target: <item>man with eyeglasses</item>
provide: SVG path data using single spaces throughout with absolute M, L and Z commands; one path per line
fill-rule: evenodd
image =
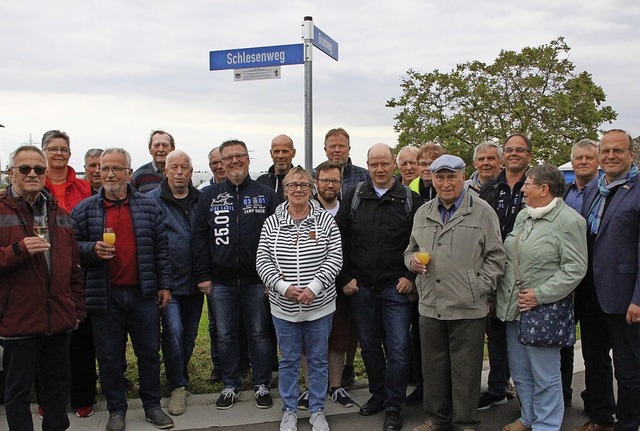
M 69 212 L 82 200 L 92 195 L 91 186 L 88 181 L 78 178 L 74 169 L 68 163 L 71 155 L 70 146 L 70 138 L 66 133 L 59 130 L 50 130 L 42 136 L 42 148 L 47 155 L 48 163 L 48 168 L 46 176 L 46 188 L 56 197 L 59 205 Z M 71 374 L 72 378 L 70 403 L 78 417 L 87 417 L 93 415 L 93 405 L 96 400 L 96 387 L 97 377 L 95 371 L 95 358 L 90 319 L 86 319 L 73 333 L 70 346 L 71 352 Z M 39 385 L 35 385 L 38 401 L 40 401 L 40 394 Z M 39 405 L 39 415 L 44 416 L 44 409 Z
M 350 137 L 346 130 L 342 128 L 335 128 L 328 131 L 325 136 L 324 147 L 327 159 L 341 165 L 343 181 L 341 191 L 341 196 L 345 196 L 349 190 L 353 188 L 360 182 L 368 180 L 369 176 L 367 169 L 354 165 L 350 158 Z
M 58 130 L 50 130 L 43 135 L 42 140 L 42 148 L 47 155 L 48 163 L 48 169 L 46 179 L 46 187 L 56 198 L 60 206 L 69 212 L 83 199 L 91 195 L 91 187 L 88 181 L 76 177 L 76 172 L 68 163 L 71 155 L 70 146 L 70 138 L 66 133 Z
M 589 312 L 580 314 L 582 351 L 585 362 L 585 383 L 586 387 L 585 410 L 590 420 L 576 431 L 638 430 L 640 426 L 640 312 L 640 255 L 638 247 L 640 240 L 640 186 L 638 182 L 638 169 L 634 162 L 635 153 L 630 135 L 623 130 L 613 129 L 603 134 L 599 144 L 599 162 L 604 175 L 587 186 L 582 207 L 582 214 L 587 220 L 587 242 L 589 254 L 588 272 L 582 283 L 592 288 L 597 300 Z M 613 350 L 613 367 L 618 389 L 617 398 L 614 398 L 610 350 Z
M 415 291 L 415 275 L 404 266 L 403 253 L 409 241 L 414 214 L 422 202 L 419 196 L 394 179 L 395 158 L 390 147 L 385 144 L 375 144 L 367 152 L 367 162 L 370 178 L 347 193 L 337 217 L 342 232 L 344 265 L 336 283 L 349 298 L 352 320 L 355 326 L 369 380 L 370 399 L 361 406 L 359 413 L 368 417 L 385 410 L 384 431 L 396 431 L 402 428 L 401 410 L 404 402 L 409 378 L 410 349 L 409 332 L 412 306 L 408 294 Z M 354 198 L 359 200 L 358 205 L 353 205 Z
M 43 430 L 66 430 L 70 423 L 66 410 L 71 382 L 69 348 L 71 333 L 86 316 L 82 288 L 82 275 L 79 263 L 78 250 L 68 214 L 45 188 L 45 177 L 47 169 L 47 159 L 44 152 L 34 146 L 23 145 L 10 155 L 9 168 L 10 187 L 0 195 L 0 302 L 2 306 L 0 321 L 0 339 L 4 349 L 3 361 L 6 380 L 5 409 L 8 426 L 12 430 L 33 430 L 29 394 L 37 374 L 40 384 L 40 404 L 46 412 L 42 425 Z
M 342 381 L 347 352 L 351 346 L 352 338 L 356 339 L 355 330 L 351 323 L 348 297 L 338 289 L 335 311 L 329 341 L 328 359 L 329 363 L 329 397 L 340 406 L 347 408 L 353 406 L 353 401 L 347 393 Z M 330 161 L 324 161 L 315 168 L 316 178 L 315 176 L 316 193 L 315 198 L 326 211 L 336 217 L 340 207 L 340 193 L 342 182 L 342 172 L 340 164 Z M 308 408 L 308 390 L 300 396 L 299 408 Z
M 137 360 L 140 386 L 139 393 L 145 413 L 145 419 L 159 429 L 173 428 L 173 420 L 161 410 L 160 366 L 159 351 L 160 347 L 159 312 L 169 304 L 174 287 L 167 235 L 162 218 L 162 212 L 151 198 L 134 190 L 129 182 L 131 178 L 131 157 L 124 148 L 108 148 L 103 151 L 100 162 L 103 185 L 98 194 L 86 199 L 76 206 L 71 214 L 85 277 L 85 298 L 91 319 L 102 390 L 106 398 L 109 417 L 106 426 L 107 431 L 125 430 L 127 409 L 125 370 L 126 366 L 125 353 L 128 335 L 131 340 Z M 104 235 L 106 229 L 112 229 L 111 237 Z
M 173 136 L 167 132 L 162 130 L 153 130 L 150 136 L 148 146 L 149 152 L 152 157 L 152 161 L 139 167 L 133 174 L 131 179 L 133 187 L 138 191 L 145 194 L 158 187 L 160 183 L 165 176 L 165 169 L 166 157 L 171 151 L 175 150 L 175 142 Z
M 275 210 L 280 201 L 274 190 L 250 178 L 249 173 L 250 160 L 246 144 L 238 140 L 229 140 L 220 144 L 220 153 L 228 178 L 222 183 L 217 183 L 203 189 L 196 211 L 196 219 L 193 235 L 194 276 L 201 292 L 212 296 L 218 339 L 218 350 L 224 387 L 216 403 L 218 409 L 223 410 L 231 408 L 239 394 L 241 385 L 239 327 L 241 321 L 244 325 L 249 346 L 255 402 L 257 408 L 270 408 L 273 404 L 269 389 L 272 366 L 272 343 L 269 329 L 270 313 L 265 287 L 256 270 L 256 254 L 263 223 Z
M 226 172 L 220 158 L 220 151 L 218 145 L 209 152 L 208 157 L 209 163 L 209 167 L 213 175 L 211 179 L 207 182 L 200 184 L 197 188 L 201 190 L 210 185 L 223 182 L 226 178 Z
M 255 180 L 270 187 L 275 190 L 281 200 L 284 200 L 284 194 L 283 179 L 293 166 L 292 161 L 296 154 L 292 139 L 286 135 L 282 134 L 275 137 L 271 142 L 270 155 L 273 161 L 273 165 L 269 168 L 267 173 L 260 176 Z
M 522 189 L 532 157 L 532 143 L 528 137 L 520 133 L 516 133 L 509 136 L 503 143 L 503 159 L 504 167 L 494 180 L 486 182 L 481 187 L 479 197 L 489 203 L 496 212 L 500 223 L 501 235 L 503 241 L 513 229 L 516 217 L 520 210 L 525 207 Z M 489 311 L 487 327 L 487 344 L 490 368 L 488 379 L 488 389 L 481 394 L 478 409 L 485 410 L 492 407 L 506 404 L 508 398 L 513 398 L 515 393 L 509 381 L 510 377 L 508 366 L 505 324 L 495 317 L 495 305 L 494 298 L 490 295 L 489 302 Z

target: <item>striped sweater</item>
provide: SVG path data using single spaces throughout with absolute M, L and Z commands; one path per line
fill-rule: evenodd
M 289 214 L 288 209 L 289 203 L 285 202 L 279 205 L 274 214 L 267 218 L 263 226 L 259 243 L 256 263 L 258 274 L 270 291 L 269 298 L 272 315 L 284 320 L 293 322 L 312 321 L 332 313 L 335 309 L 336 286 L 335 279 L 342 266 L 342 253 L 340 232 L 332 216 L 320 207 L 316 201 L 310 201 L 310 215 L 297 226 Z M 310 305 L 303 305 L 291 301 L 283 295 L 290 285 L 311 289 L 317 296 Z

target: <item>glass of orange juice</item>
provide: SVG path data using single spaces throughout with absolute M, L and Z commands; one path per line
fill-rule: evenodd
M 116 240 L 116 236 L 114 231 L 113 228 L 105 228 L 103 232 L 103 242 L 113 246 L 115 244 Z
M 426 265 L 429 263 L 430 259 L 430 254 L 424 248 L 420 248 L 418 252 L 416 254 L 417 259 L 419 260 L 421 264 Z

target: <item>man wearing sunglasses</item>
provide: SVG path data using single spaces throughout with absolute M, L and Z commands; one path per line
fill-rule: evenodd
M 40 403 L 45 412 L 42 430 L 67 429 L 70 422 L 65 409 L 69 400 L 70 375 L 69 348 L 71 333 L 86 316 L 82 288 L 82 276 L 79 264 L 78 250 L 68 214 L 44 187 L 47 168 L 47 159 L 43 151 L 34 146 L 26 145 L 18 148 L 10 157 L 9 174 L 11 185 L 0 197 L 0 301 L 2 308 L 0 315 L 0 340 L 4 348 L 4 363 L 6 378 L 5 412 L 9 429 L 34 430 L 29 401 L 29 394 L 37 373 L 40 384 Z

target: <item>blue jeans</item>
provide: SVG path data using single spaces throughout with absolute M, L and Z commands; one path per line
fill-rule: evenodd
M 268 387 L 271 377 L 271 363 L 272 347 L 269 326 L 270 313 L 264 285 L 260 284 L 241 286 L 234 286 L 219 284 L 214 284 L 212 295 L 216 320 L 218 344 L 218 352 L 222 369 L 222 377 L 224 388 L 232 388 L 239 389 L 241 384 L 241 377 L 239 372 L 240 354 L 240 323 L 244 325 L 249 347 L 249 352 L 252 368 L 253 386 L 264 385 Z
M 281 357 L 279 364 L 279 389 L 284 405 L 282 409 L 296 412 L 299 393 L 299 375 L 301 355 L 304 350 L 307 357 L 308 370 L 309 408 L 311 413 L 323 411 L 326 397 L 328 381 L 328 341 L 332 326 L 333 313 L 312 321 L 292 322 L 272 317 L 277 336 Z
M 187 386 L 189 379 L 187 368 L 194 348 L 203 306 L 203 296 L 200 292 L 192 295 L 174 296 L 166 307 L 161 310 L 162 324 L 162 349 L 168 385 L 170 390 Z
M 159 354 L 160 346 L 159 313 L 155 297 L 143 297 L 141 290 L 137 287 L 113 287 L 109 289 L 108 313 L 93 313 L 91 317 L 102 392 L 107 399 L 107 408 L 110 413 L 127 411 L 126 390 L 124 372 L 126 368 L 125 354 L 128 333 L 137 359 L 140 386 L 139 393 L 145 412 L 160 408 L 161 393 L 160 388 L 160 361 Z
M 525 426 L 542 431 L 556 431 L 561 429 L 564 412 L 564 406 L 560 368 L 560 347 L 541 347 L 525 346 L 518 342 L 519 321 L 510 321 L 506 323 L 507 345 L 510 371 L 520 400 L 521 421 Z
M 411 319 L 411 303 L 407 295 L 398 293 L 395 287 L 396 283 L 392 283 L 380 292 L 358 284 L 359 291 L 350 297 L 350 310 L 360 344 L 362 356 L 368 376 L 370 393 L 376 398 L 384 402 L 385 410 L 400 411 L 405 398 L 409 378 L 410 358 L 410 345 L 409 330 Z
M 42 429 L 54 431 L 66 430 L 70 424 L 66 409 L 69 398 L 69 390 L 71 378 L 70 369 L 69 349 L 71 333 L 66 333 L 49 336 L 37 336 L 19 339 L 3 340 L 2 343 L 4 347 L 3 360 L 5 375 L 5 403 L 6 419 L 10 430 L 34 430 L 30 408 L 29 395 L 37 372 L 39 383 L 39 399 L 40 405 L 45 413 L 43 417 Z
M 221 368 L 217 344 L 217 332 L 214 307 L 213 302 L 213 295 L 206 295 L 207 308 L 209 325 L 208 324 L 208 329 L 210 337 L 210 352 L 213 369 L 219 369 Z M 241 371 L 247 370 L 250 368 L 250 364 L 247 339 L 245 333 L 244 327 L 240 321 L 240 357 L 239 366 Z

